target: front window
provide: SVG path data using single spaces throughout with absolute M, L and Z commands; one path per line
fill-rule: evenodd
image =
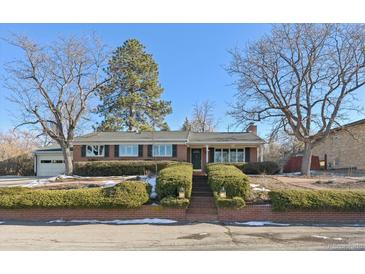
M 126 145 L 119 145 L 119 156 L 125 156 L 134 157 L 138 157 L 138 145 L 136 144 L 130 144 Z
M 86 156 L 89 157 L 104 157 L 104 145 L 87 145 L 86 150 Z
M 172 155 L 172 144 L 159 144 L 157 145 L 153 145 L 153 156 L 156 157 L 171 157 Z
M 223 162 L 221 163 L 230 162 L 234 163 L 239 162 L 245 162 L 244 151 L 244 149 L 215 149 L 214 154 L 214 162 Z

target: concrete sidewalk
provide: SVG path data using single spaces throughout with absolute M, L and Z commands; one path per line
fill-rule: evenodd
M 84 224 L 75 224 L 63 223 L 59 224 L 37 223 L 22 223 L 6 222 L 0 225 L 0 250 L 365 250 L 365 227 L 335 226 L 321 226 L 254 227 L 230 225 L 217 223 L 182 223 L 167 225 L 151 225 L 147 224 L 139 225 Z

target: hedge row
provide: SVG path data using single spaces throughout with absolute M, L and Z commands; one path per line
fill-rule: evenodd
M 263 161 L 265 162 L 260 162 L 240 163 L 224 163 L 224 165 L 234 166 L 241 170 L 243 173 L 248 174 L 262 174 L 271 175 L 276 174 L 280 172 L 280 167 L 276 162 L 270 161 Z M 208 165 L 221 165 L 221 163 L 212 163 Z
M 207 169 L 208 177 L 208 181 L 211 188 L 214 194 L 215 200 L 218 207 L 241 207 L 245 205 L 245 199 L 249 197 L 250 192 L 250 188 L 249 184 L 248 177 L 244 174 L 236 167 L 232 165 L 216 164 L 208 164 Z M 226 192 L 226 198 L 221 198 L 218 193 L 222 190 L 224 188 Z
M 185 192 L 185 198 L 189 199 L 191 195 L 192 187 L 192 179 L 193 169 L 191 163 L 180 163 L 176 164 L 171 164 L 167 167 L 161 170 L 157 178 L 156 185 L 156 191 L 160 200 L 166 197 L 177 197 L 180 189 L 183 188 Z
M 187 208 L 189 205 L 189 199 L 186 198 L 182 199 L 177 198 L 175 197 L 169 196 L 164 198 L 160 201 L 160 204 L 165 207 L 178 208 Z
M 74 165 L 74 174 L 81 176 L 114 176 L 137 175 L 143 175 L 149 173 L 149 172 L 156 173 L 170 164 L 177 162 L 171 161 L 89 161 L 85 162 L 76 162 Z
M 0 189 L 0 208 L 136 208 L 141 206 L 149 201 L 149 194 L 150 188 L 146 183 L 138 181 L 127 181 L 113 187 L 107 188 L 91 188 L 64 190 L 54 190 L 34 189 L 18 187 Z
M 351 190 L 353 191 L 345 190 L 276 190 L 269 192 L 269 196 L 271 199 L 273 210 L 280 211 L 284 211 L 290 209 L 313 210 L 328 210 L 351 211 L 365 211 L 365 190 Z
M 271 175 L 276 174 L 280 172 L 280 167 L 276 162 L 270 161 L 266 161 L 262 162 L 245 163 L 242 167 L 238 167 L 246 174 L 262 174 Z

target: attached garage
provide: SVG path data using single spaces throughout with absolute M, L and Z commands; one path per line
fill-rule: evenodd
M 34 151 L 34 171 L 37 176 L 57 176 L 65 173 L 65 166 L 62 152 L 60 148 L 54 146 L 50 146 L 50 147 L 38 149 L 39 150 Z

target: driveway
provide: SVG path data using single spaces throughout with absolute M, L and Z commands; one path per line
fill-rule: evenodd
M 365 250 L 365 227 L 337 226 L 319 226 L 253 227 L 214 223 L 182 223 L 166 225 L 153 225 L 149 224 L 137 225 L 91 224 L 74 224 L 22 223 L 6 222 L 0 225 L 0 250 Z
M 0 187 L 4 187 L 17 186 L 25 185 L 33 181 L 41 179 L 47 179 L 52 177 L 45 177 L 27 176 L 0 176 Z

